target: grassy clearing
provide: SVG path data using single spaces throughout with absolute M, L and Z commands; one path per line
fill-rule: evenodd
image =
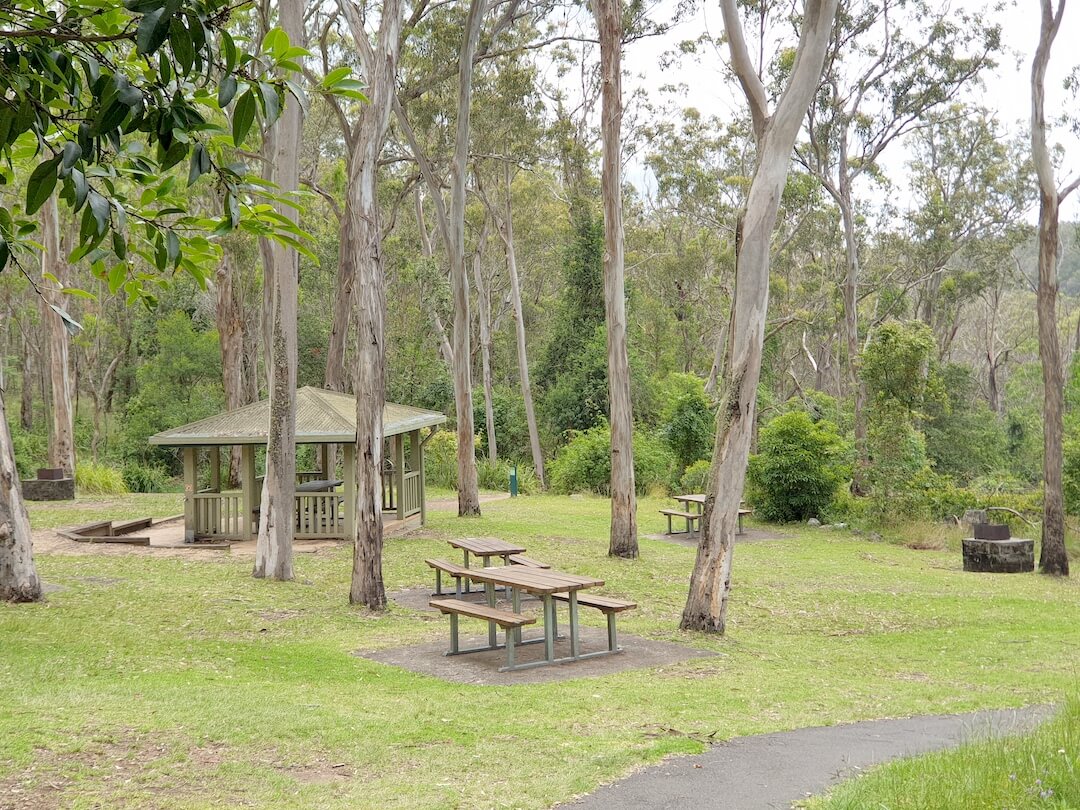
M 261 807 L 547 807 L 669 754 L 702 750 L 699 740 L 889 716 L 962 711 L 1057 699 L 1075 685 L 1080 633 L 1080 583 L 1031 576 L 964 575 L 956 552 L 920 551 L 831 531 L 792 529 L 790 539 L 738 546 L 729 636 L 720 639 L 677 631 L 694 549 L 645 539 L 638 562 L 607 559 L 608 503 L 598 498 L 530 497 L 485 504 L 483 519 L 463 520 L 446 511 L 431 511 L 428 531 L 387 543 L 385 569 L 388 591 L 431 583 L 423 558 L 449 553 L 443 539 L 464 534 L 521 540 L 532 556 L 607 580 L 606 593 L 631 597 L 642 606 L 620 622 L 623 632 L 698 646 L 717 656 L 600 678 L 516 687 L 461 686 L 355 657 L 353 651 L 446 639 L 446 622 L 396 605 L 383 616 L 368 615 L 347 606 L 350 550 L 297 556 L 297 582 L 282 584 L 251 580 L 249 560 L 43 555 L 38 564 L 45 580 L 63 587 L 41 606 L 0 606 L 0 683 L 17 684 L 0 707 L 0 789 L 54 795 L 67 806 L 217 807 L 244 803 Z M 177 495 L 149 495 L 63 507 L 32 507 L 37 528 L 102 518 L 177 513 Z M 643 534 L 663 531 L 659 500 L 639 504 Z
M 1073 696 L 1066 704 L 1058 717 L 1029 734 L 971 743 L 954 750 L 901 760 L 881 766 L 863 776 L 840 785 L 829 796 L 807 803 L 808 810 L 982 810 L 988 808 L 1080 808 L 1080 698 Z

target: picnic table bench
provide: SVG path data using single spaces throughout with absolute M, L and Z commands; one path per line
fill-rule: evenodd
M 685 505 L 686 509 L 660 509 L 659 512 L 667 517 L 668 534 L 689 533 L 693 530 L 693 524 L 701 520 L 706 498 L 706 494 L 696 493 L 673 496 L 675 500 Z M 738 523 L 737 534 L 743 534 L 743 517 L 752 514 L 752 509 L 739 507 L 737 518 Z M 674 532 L 672 526 L 672 517 L 678 517 L 686 520 L 686 528 L 684 532 Z M 690 511 L 691 506 L 696 507 L 694 511 Z
M 492 649 L 494 645 L 464 650 L 460 649 L 459 632 L 459 615 L 485 620 L 491 625 L 498 625 L 505 630 L 507 657 L 507 669 L 515 669 L 515 643 L 518 639 L 516 634 L 522 626 L 535 623 L 535 617 L 499 609 L 486 605 L 479 605 L 457 599 L 430 600 L 429 605 L 438 609 L 445 615 L 450 616 L 451 646 L 449 653 L 453 655 Z

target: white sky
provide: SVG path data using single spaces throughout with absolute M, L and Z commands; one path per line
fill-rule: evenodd
M 726 59 L 726 48 L 719 53 L 706 54 L 697 59 L 684 59 L 680 66 L 662 70 L 658 67 L 661 55 L 682 41 L 695 39 L 706 31 L 716 38 L 723 32 L 722 16 L 717 3 L 707 1 L 693 17 L 681 23 L 664 36 L 643 39 L 629 44 L 624 51 L 624 68 L 628 74 L 624 84 L 626 98 L 639 88 L 657 96 L 661 86 L 684 84 L 689 88 L 679 104 L 699 108 L 705 115 L 732 116 L 742 111 L 744 102 L 723 79 L 722 59 Z M 994 15 L 1002 26 L 1004 43 L 1009 52 L 1000 55 L 997 69 L 985 78 L 985 90 L 977 91 L 976 102 L 998 112 L 999 122 L 1012 134 L 1026 132 L 1030 115 L 1030 64 L 1038 39 L 1040 17 L 1038 0 L 1020 0 Z M 1077 48 L 1080 38 L 1080 2 L 1072 0 L 1067 8 L 1052 52 L 1047 84 L 1047 107 L 1054 117 L 1062 111 L 1067 98 L 1061 84 L 1080 59 Z M 1064 163 L 1058 173 L 1059 186 L 1080 172 L 1080 141 L 1062 128 L 1051 132 L 1051 142 L 1060 142 L 1066 150 Z M 902 181 L 907 156 L 902 142 L 889 147 L 882 160 L 887 173 L 898 187 L 897 195 L 902 201 L 907 196 Z M 626 171 L 628 178 L 638 186 L 648 188 L 649 181 L 640 162 L 632 157 Z M 1071 196 L 1062 210 L 1062 219 L 1080 219 L 1080 191 Z M 657 18 L 670 17 L 674 0 L 662 0 L 656 8 Z M 973 9 L 988 6 L 973 0 L 965 0 L 960 5 Z

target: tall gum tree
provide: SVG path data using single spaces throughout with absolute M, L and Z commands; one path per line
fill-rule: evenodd
M 268 337 L 269 420 L 266 465 L 253 577 L 282 580 L 294 579 L 293 552 L 296 476 L 295 429 L 297 364 L 297 326 L 299 255 L 296 249 L 277 241 L 266 240 L 263 257 L 269 257 L 268 276 L 271 282 L 267 329 Z M 299 188 L 299 158 L 303 111 L 300 104 L 294 100 L 286 105 L 277 124 L 273 140 L 273 177 L 280 193 L 294 194 Z M 304 42 L 303 0 L 280 0 L 278 7 L 280 26 L 292 44 Z M 294 222 L 298 222 L 298 213 L 294 207 L 281 202 L 275 202 L 278 213 Z
M 1065 7 L 1065 0 L 1059 0 L 1055 8 L 1051 0 L 1041 0 L 1041 20 L 1039 42 L 1032 65 L 1031 80 L 1031 131 L 1032 155 L 1038 181 L 1039 206 L 1037 307 L 1039 348 L 1044 387 L 1044 458 L 1043 462 L 1044 496 L 1040 569 L 1043 573 L 1064 576 L 1069 575 L 1069 563 L 1065 545 L 1065 525 L 1062 476 L 1063 446 L 1064 381 L 1057 318 L 1058 266 L 1060 245 L 1059 224 L 1059 207 L 1066 197 L 1080 185 L 1080 177 L 1059 191 L 1056 182 L 1053 164 L 1047 142 L 1047 124 L 1045 108 L 1045 79 L 1052 46 L 1059 30 Z
M 624 234 L 622 212 L 621 132 L 622 112 L 621 58 L 623 29 L 621 0 L 596 0 L 595 12 L 600 38 L 602 100 L 601 123 L 602 153 L 602 174 L 601 183 L 605 230 L 603 263 L 609 397 L 609 419 L 611 431 L 611 520 L 608 555 L 632 559 L 638 556 L 636 501 L 632 443 L 633 427 L 625 300 Z
M 4 409 L 3 393 L 0 389 L 0 601 L 29 602 L 41 600 L 43 595 L 41 584 L 33 559 L 31 534 L 29 520 L 22 497 L 18 473 L 15 465 L 13 446 Z
M 351 2 L 343 6 L 368 82 L 368 101 L 352 134 L 354 141 L 350 160 L 341 249 L 342 262 L 355 262 L 348 274 L 355 278 L 353 314 L 357 324 L 357 357 L 356 380 L 357 434 L 354 463 L 356 482 L 356 521 L 350 603 L 381 611 L 387 605 L 382 570 L 383 532 L 382 516 L 383 410 L 385 399 L 385 329 L 386 295 L 378 198 L 378 159 L 384 144 L 395 97 L 397 68 L 401 44 L 402 8 L 401 0 L 385 0 L 381 8 L 378 34 L 373 46 L 359 11 Z
M 731 575 L 735 533 L 755 418 L 757 388 L 760 376 L 769 290 L 770 245 L 796 139 L 820 79 L 838 0 L 809 0 L 804 4 L 798 45 L 786 85 L 774 111 L 770 112 L 767 94 L 749 56 L 736 0 L 720 1 L 731 54 L 731 64 L 749 104 L 757 150 L 757 164 L 751 182 L 736 254 L 736 291 L 729 345 L 729 365 L 717 418 L 716 442 L 708 479 L 700 542 L 680 628 L 724 633 Z

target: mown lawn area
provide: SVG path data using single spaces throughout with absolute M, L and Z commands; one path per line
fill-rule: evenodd
M 218 562 L 141 556 L 41 555 L 37 563 L 45 581 L 63 587 L 41 605 L 0 606 L 0 805 L 87 807 L 549 807 L 671 753 L 702 751 L 704 740 L 846 721 L 1057 701 L 1076 687 L 1080 646 L 1080 583 L 1031 575 L 965 575 L 958 551 L 920 551 L 828 530 L 788 529 L 786 539 L 737 546 L 729 634 L 721 639 L 676 630 L 695 550 L 645 538 L 637 562 L 607 559 L 608 503 L 598 498 L 533 497 L 486 503 L 483 518 L 465 521 L 446 511 L 430 511 L 427 531 L 386 543 L 387 591 L 433 583 L 424 557 L 449 555 L 445 537 L 481 534 L 522 541 L 531 556 L 606 580 L 605 593 L 632 598 L 642 606 L 620 619 L 620 632 L 691 645 L 717 654 L 671 666 L 547 684 L 497 687 L 448 683 L 359 658 L 354 651 L 447 639 L 446 620 L 393 605 L 384 615 L 369 615 L 347 606 L 350 549 L 297 555 L 297 581 L 285 584 L 251 580 L 251 561 L 223 554 Z M 69 525 L 87 519 L 177 513 L 179 496 L 137 496 L 59 508 L 32 508 L 35 527 Z M 661 533 L 660 500 L 640 502 L 641 532 Z

